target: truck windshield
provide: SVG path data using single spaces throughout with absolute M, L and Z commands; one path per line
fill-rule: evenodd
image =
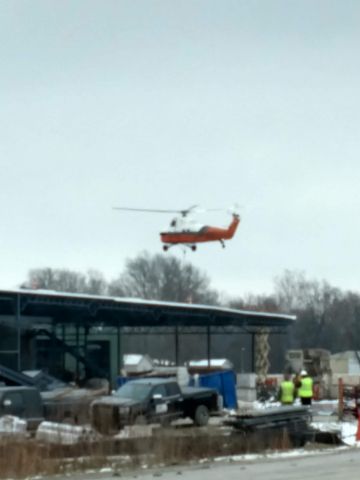
M 130 381 L 121 387 L 116 391 L 116 395 L 122 398 L 126 398 L 143 401 L 149 394 L 152 387 L 151 385 L 138 383 L 134 383 Z

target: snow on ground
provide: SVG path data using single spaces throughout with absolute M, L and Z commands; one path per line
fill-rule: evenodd
M 312 405 L 310 409 L 314 420 L 311 424 L 312 427 L 318 430 L 325 432 L 337 433 L 345 445 L 353 447 L 360 447 L 360 441 L 356 442 L 356 436 L 358 428 L 358 423 L 356 419 L 344 421 L 338 421 L 337 416 L 337 412 L 338 400 L 321 400 L 319 401 L 313 401 Z M 267 409 L 281 406 L 280 402 L 272 401 L 267 401 L 263 402 L 255 401 L 253 402 L 243 402 L 239 406 L 239 410 L 265 410 Z M 296 399 L 294 406 L 301 406 L 299 399 Z M 303 454 L 305 453 L 298 449 L 288 453 L 298 452 Z
M 239 410 L 262 410 L 270 408 L 280 407 L 281 403 L 273 398 L 268 399 L 270 400 L 262 401 L 257 400 L 252 402 L 246 401 L 238 401 L 238 406 Z M 337 411 L 338 400 L 322 400 L 320 401 L 313 401 L 312 405 L 310 408 L 320 414 L 329 415 L 329 414 Z M 292 406 L 301 406 L 300 399 L 297 398 Z
M 307 450 L 303 448 L 296 449 L 285 451 L 275 451 L 263 453 L 253 454 L 234 455 L 230 456 L 216 457 L 210 460 L 217 462 L 230 461 L 228 462 L 250 461 L 254 461 L 263 459 L 272 460 L 305 456 L 324 454 L 334 451 L 334 448 L 328 448 L 320 450 Z M 337 447 L 337 451 L 340 450 L 346 450 L 348 447 Z M 209 459 L 204 459 L 202 463 L 203 463 Z
M 274 451 L 256 454 L 232 455 L 234 456 L 217 457 L 211 460 L 217 462 L 226 461 L 226 462 L 249 461 L 255 461 L 263 459 L 272 460 L 289 458 L 322 454 L 326 454 L 335 451 L 346 450 L 350 447 L 355 447 L 360 448 L 360 441 L 356 441 L 356 435 L 359 427 L 356 418 L 352 421 L 331 421 L 319 422 L 315 421 L 311 423 L 311 426 L 316 429 L 325 432 L 338 433 L 344 444 L 344 446 L 310 450 L 305 448 L 299 448 L 286 451 Z M 265 408 L 263 403 L 261 409 Z M 207 461 L 209 459 L 204 459 L 203 462 Z M 274 407 L 273 403 L 269 406 Z
M 353 446 L 360 447 L 360 441 L 356 441 L 356 436 L 358 428 L 357 422 L 354 418 L 354 421 L 349 421 L 319 422 L 312 422 L 311 426 L 323 432 L 327 432 L 338 433 L 344 444 L 349 446 Z
M 338 400 L 336 399 L 331 400 L 327 399 L 322 400 L 314 401 L 314 404 L 319 405 L 332 405 L 337 406 L 338 404 Z
M 360 441 L 356 441 L 356 436 L 358 428 L 357 422 L 342 422 L 341 425 L 341 437 L 343 441 L 346 445 L 360 447 Z
M 9 415 L 5 415 L 1 417 L 0 418 L 0 434 L 5 433 L 11 433 L 26 434 L 27 426 L 27 421 L 15 416 Z

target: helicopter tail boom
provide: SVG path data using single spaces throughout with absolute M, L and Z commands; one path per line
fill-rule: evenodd
M 226 239 L 231 239 L 234 235 L 240 222 L 240 216 L 237 214 L 233 214 L 233 219 L 227 230 L 227 236 L 223 238 Z

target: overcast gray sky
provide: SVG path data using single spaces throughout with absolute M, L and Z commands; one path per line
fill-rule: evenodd
M 219 244 L 202 245 L 195 254 L 189 251 L 185 257 L 208 274 L 216 288 L 231 295 L 272 291 L 273 279 L 287 268 L 304 270 L 309 277 L 324 279 L 341 288 L 357 290 L 360 265 L 359 186 L 360 54 L 360 2 L 356 0 L 261 0 L 0 0 L 0 193 L 1 215 L 0 253 L 1 257 L 0 287 L 14 287 L 24 280 L 30 268 L 50 266 L 85 271 L 89 268 L 99 269 L 109 281 L 123 269 L 125 258 L 132 258 L 145 249 L 152 253 L 162 252 L 158 233 L 170 220 L 167 216 L 127 214 L 110 210 L 113 205 L 154 208 L 185 208 L 196 203 L 208 207 L 226 207 L 236 202 L 244 206 L 241 227 L 224 251 Z M 201 222 L 224 225 L 230 221 L 230 215 L 214 213 L 200 216 Z M 171 251 L 182 257 L 181 249 Z

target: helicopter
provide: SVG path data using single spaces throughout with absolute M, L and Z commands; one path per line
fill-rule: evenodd
M 234 235 L 240 222 L 240 217 L 235 207 L 229 211 L 232 215 L 232 220 L 227 228 L 208 226 L 197 223 L 192 217 L 193 214 L 199 212 L 199 208 L 196 204 L 186 209 L 180 210 L 131 208 L 125 207 L 113 207 L 114 210 L 155 213 L 175 213 L 178 215 L 172 219 L 167 230 L 160 232 L 160 238 L 163 244 L 163 250 L 167 252 L 171 246 L 178 245 L 183 245 L 195 252 L 198 243 L 219 241 L 223 248 L 225 248 L 225 240 L 230 240 Z M 222 209 L 212 209 L 206 211 L 218 211 Z

